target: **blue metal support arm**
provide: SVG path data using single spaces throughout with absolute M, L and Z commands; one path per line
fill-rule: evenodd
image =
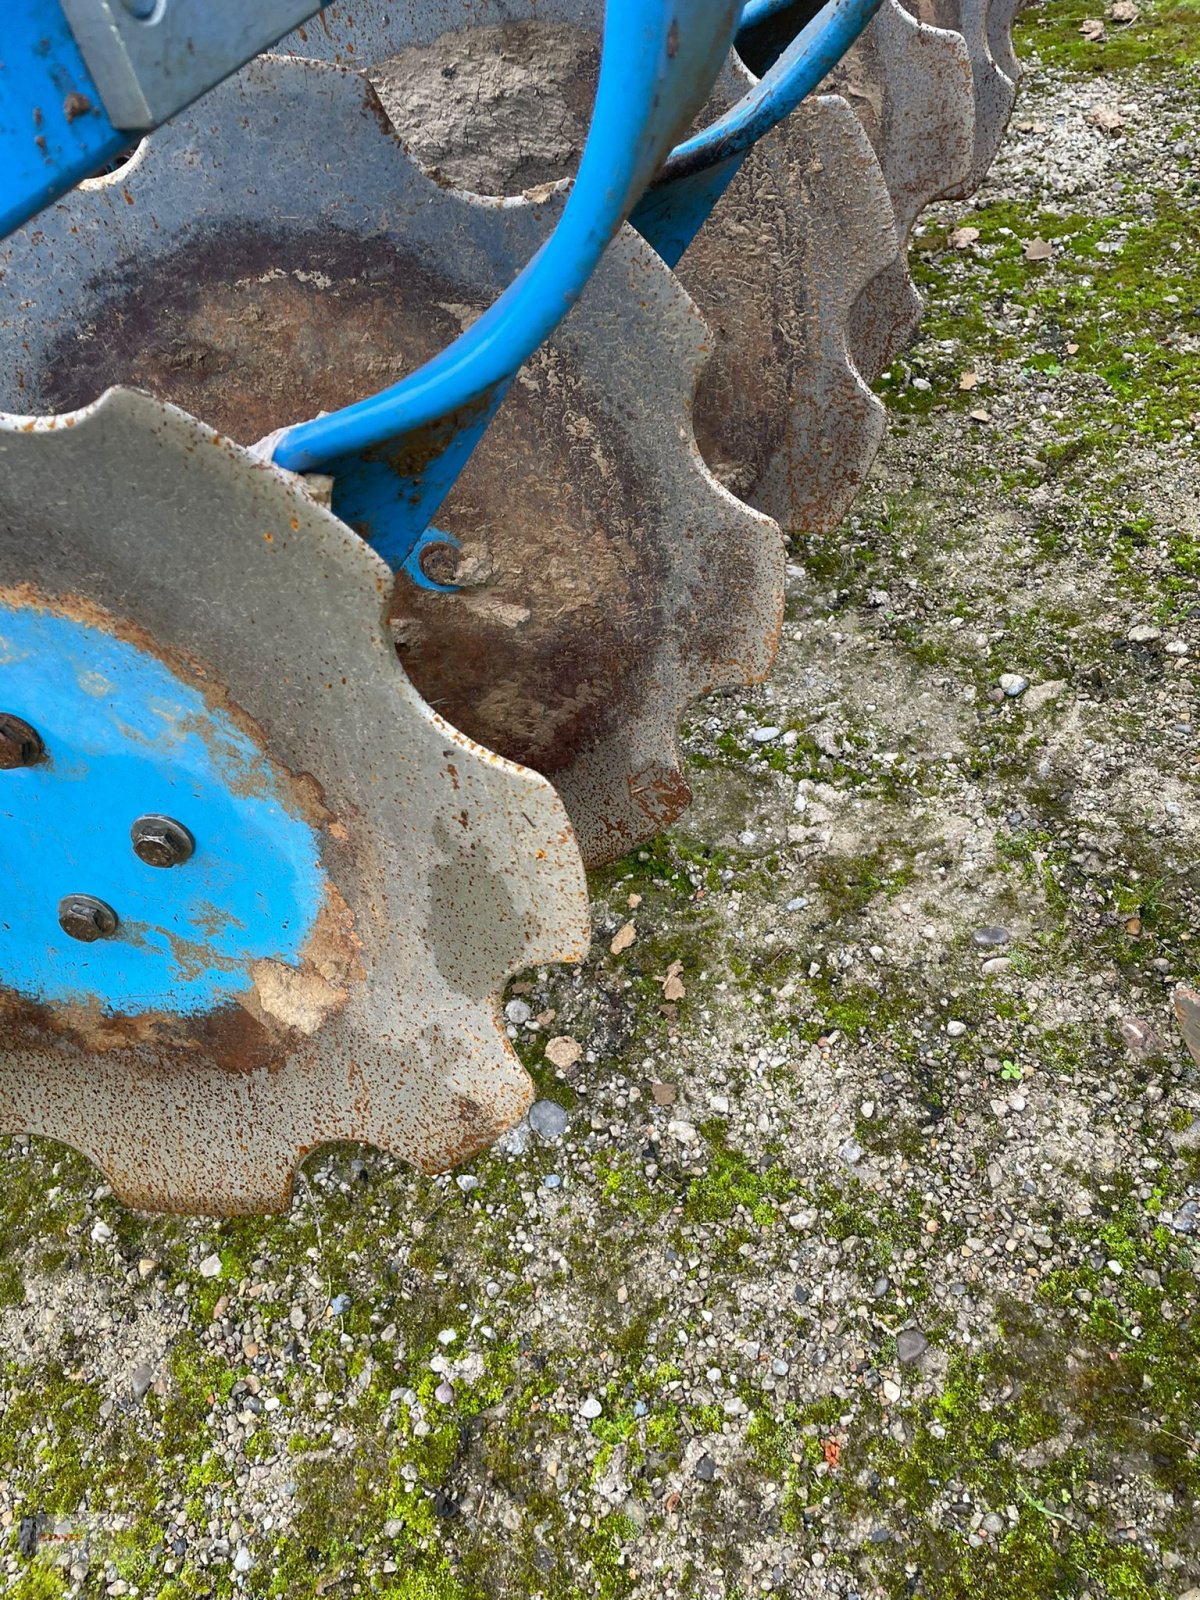
M 754 144 L 780 122 L 829 74 L 877 12 L 883 0 L 831 0 L 800 32 L 763 78 L 727 113 L 676 148 L 629 219 L 670 266 L 676 265 Z M 743 28 L 751 11 L 763 11 L 764 3 L 749 2 L 742 15 Z
M 794 4 L 796 0 L 746 0 L 742 13 L 739 29 L 740 33 L 755 27 Z

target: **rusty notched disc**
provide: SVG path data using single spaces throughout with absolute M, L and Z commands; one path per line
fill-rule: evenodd
M 178 410 L 119 388 L 85 410 L 40 421 L 0 418 L 0 698 L 37 728 L 44 748 L 33 764 L 5 772 L 0 847 L 6 934 L 0 950 L 0 1129 L 65 1139 L 101 1167 L 122 1199 L 137 1207 L 225 1214 L 283 1207 L 301 1157 L 328 1140 L 364 1140 L 437 1171 L 484 1147 L 526 1111 L 533 1087 L 506 1040 L 498 1002 L 508 976 L 536 962 L 580 958 L 588 943 L 586 886 L 567 816 L 548 782 L 477 747 L 427 708 L 394 658 L 384 615 L 391 575 L 380 560 L 295 480 Z M 187 848 L 135 851 L 152 834 Z
M 994 159 L 1012 113 L 1020 70 L 1012 45 L 1012 26 L 1020 7 L 1020 0 L 903 0 L 907 9 L 923 23 L 960 33 L 965 43 L 970 63 L 975 115 L 971 160 L 959 181 L 944 190 L 943 199 L 968 198 L 981 184 Z
M 972 156 L 975 114 L 971 69 L 966 45 L 958 33 L 916 21 L 897 0 L 885 0 L 881 10 L 827 80 L 827 87 L 845 98 L 862 122 L 884 173 L 895 216 L 898 252 L 858 299 L 850 319 L 850 343 L 857 365 L 869 382 L 874 382 L 915 333 L 924 305 L 909 276 L 907 254 L 910 235 L 919 214 L 931 201 L 955 190 L 968 173 Z

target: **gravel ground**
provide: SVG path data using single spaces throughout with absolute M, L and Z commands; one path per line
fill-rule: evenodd
M 796 542 L 780 668 L 768 688 L 706 704 L 686 735 L 697 804 L 672 835 L 596 879 L 594 954 L 581 970 L 534 973 L 511 987 L 506 1015 L 544 1099 L 500 1148 L 446 1179 L 421 1180 L 368 1150 L 327 1151 L 307 1163 L 288 1217 L 220 1223 L 127 1215 L 80 1160 L 44 1142 L 0 1140 L 0 1574 L 12 1596 L 384 1595 L 409 1600 L 968 1596 L 1200 1600 L 1200 1329 L 1194 1261 L 1200 1242 L 1200 1077 L 1171 1017 L 1172 990 L 1197 979 L 1200 325 L 1197 302 L 1196 10 L 1166 7 L 1087 45 L 1068 0 L 1025 17 L 1019 45 L 1030 68 L 1013 128 L 988 185 L 971 204 L 928 212 L 913 255 L 930 307 L 922 340 L 882 383 L 895 417 L 889 444 L 854 515 L 836 537 Z

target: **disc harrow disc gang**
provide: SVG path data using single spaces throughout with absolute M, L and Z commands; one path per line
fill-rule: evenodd
M 624 229 L 565 323 L 521 373 L 436 519 L 444 541 L 425 556 L 431 578 L 455 587 L 442 593 L 399 575 L 390 608 L 396 648 L 417 689 L 441 715 L 484 745 L 551 778 L 564 800 L 588 863 L 612 860 L 674 819 L 691 798 L 677 759 L 677 719 L 694 696 L 761 679 L 771 664 L 782 612 L 783 546 L 777 526 L 735 500 L 707 471 L 693 441 L 690 410 L 709 335 L 693 305 L 647 244 Z M 407 158 L 370 85 L 354 72 L 292 59 L 264 58 L 147 140 L 128 167 L 75 193 L 0 254 L 0 403 L 60 411 L 87 402 L 111 383 L 131 383 L 184 407 L 246 445 L 293 419 L 336 408 L 397 380 L 444 346 L 494 298 L 549 234 L 565 197 L 559 191 L 502 205 L 442 188 Z
M 896 0 L 885 0 L 879 12 L 827 81 L 828 88 L 842 95 L 860 118 L 884 173 L 895 216 L 898 252 L 858 298 L 850 318 L 850 349 L 867 382 L 874 382 L 915 334 L 924 304 L 909 275 L 907 254 L 912 229 L 921 211 L 936 199 L 957 190 L 971 170 L 974 142 L 975 107 L 970 57 L 960 34 L 918 21 Z
M 916 18 L 932 26 L 959 32 L 966 44 L 971 68 L 975 113 L 972 159 L 960 182 L 946 189 L 941 198 L 959 199 L 968 197 L 980 186 L 996 155 L 1013 110 L 1020 70 L 1012 45 L 1012 26 L 1023 0 L 903 0 L 906 7 Z
M 705 457 L 732 490 L 791 530 L 830 531 L 840 523 L 860 489 L 884 437 L 887 416 L 857 367 L 847 338 L 854 307 L 869 285 L 897 262 L 897 236 L 886 184 L 863 128 L 842 98 L 822 95 L 806 100 L 756 144 L 673 269 L 714 330 L 714 353 L 696 394 L 696 435 Z M 732 56 L 717 83 L 708 111 L 714 116 L 733 105 L 757 80 Z
M 505 1038 L 498 1000 L 507 977 L 535 962 L 579 959 L 588 944 L 586 885 L 566 814 L 547 781 L 490 754 L 447 725 L 415 693 L 393 653 L 384 615 L 391 575 L 382 560 L 292 478 L 173 407 L 119 388 L 80 412 L 39 420 L 0 418 L 0 694 L 4 713 L 36 731 L 30 759 L 0 769 L 6 824 L 0 836 L 6 934 L 0 953 L 0 1130 L 54 1136 L 85 1152 L 129 1205 L 224 1214 L 284 1206 L 298 1161 L 327 1140 L 361 1139 L 436 1171 L 487 1145 L 528 1108 L 532 1086 Z
M 843 518 L 883 438 L 885 412 L 857 372 L 846 348 L 846 323 L 858 295 L 897 255 L 895 226 L 885 183 L 864 130 L 843 102 L 823 96 L 808 100 L 755 145 L 674 270 L 712 329 L 712 354 L 701 374 L 694 407 L 695 434 L 705 460 L 729 489 L 790 528 L 829 529 Z M 441 181 L 478 194 L 514 196 L 531 184 L 567 178 L 579 160 L 594 88 L 601 13 L 597 0 L 543 0 L 535 6 L 454 0 L 418 7 L 368 3 L 332 7 L 278 47 L 323 59 L 356 63 L 368 72 L 409 153 Z M 706 122 L 736 103 L 757 80 L 731 55 L 705 110 Z

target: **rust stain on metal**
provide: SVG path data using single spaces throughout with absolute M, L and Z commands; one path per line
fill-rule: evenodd
M 448 304 L 463 299 L 464 289 L 449 274 L 436 278 L 417 256 L 380 237 L 368 238 L 330 228 L 262 229 L 236 222 L 192 237 L 149 264 L 131 263 L 123 277 L 93 286 L 83 300 L 80 319 L 67 326 L 47 355 L 30 399 L 41 406 L 65 412 L 86 404 L 112 384 L 129 384 L 190 411 L 230 438 L 247 445 L 298 418 L 343 407 L 399 380 L 446 345 L 461 329 Z

